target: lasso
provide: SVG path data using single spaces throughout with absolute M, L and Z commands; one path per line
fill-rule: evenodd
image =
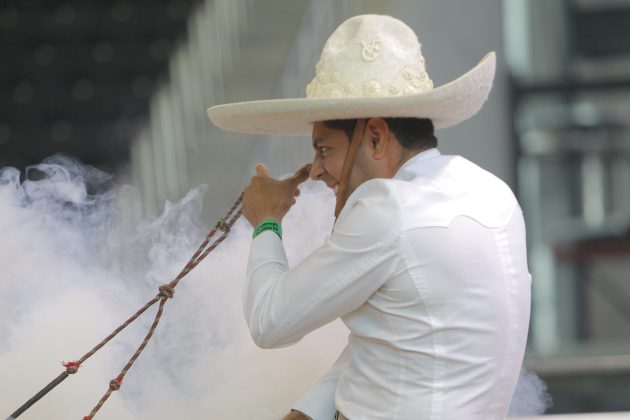
M 174 280 L 159 287 L 159 293 L 104 339 L 79 359 L 69 362 L 64 362 L 65 371 L 63 372 L 9 416 L 6 420 L 13 420 L 23 413 L 70 375 L 77 373 L 79 368 L 93 355 L 153 305 L 159 301 L 158 310 L 147 334 L 133 355 L 121 370 L 118 376 L 110 381 L 108 389 L 89 414 L 82 420 L 92 420 L 96 414 L 114 391 L 119 390 L 126 374 L 140 355 L 152 337 L 160 321 L 166 302 L 174 296 L 174 290 L 178 283 L 229 235 L 231 229 L 242 213 L 242 201 L 243 195 L 241 194 L 224 218 L 220 219 L 206 237 L 195 253 Z M 217 232 L 223 233 L 211 243 L 210 242 Z

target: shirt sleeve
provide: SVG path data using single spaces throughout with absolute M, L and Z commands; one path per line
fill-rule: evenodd
M 400 210 L 389 189 L 380 183 L 368 181 L 355 191 L 355 197 L 338 219 L 333 233 L 321 247 L 295 267 L 289 269 L 281 239 L 271 231 L 264 231 L 252 241 L 243 298 L 245 318 L 253 338 L 257 345 L 264 348 L 284 347 L 295 343 L 309 332 L 358 308 L 399 269 L 396 242 L 400 235 Z
M 314 420 L 332 420 L 336 411 L 335 400 L 335 395 L 338 381 L 341 369 L 349 361 L 349 350 L 347 346 L 337 360 L 325 374 L 307 390 L 305 394 L 294 404 L 293 409 L 300 411 Z

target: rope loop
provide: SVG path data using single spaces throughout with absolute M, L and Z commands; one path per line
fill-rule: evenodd
M 79 363 L 75 362 L 62 362 L 62 365 L 66 368 L 66 372 L 69 374 L 74 374 L 78 372 L 78 368 L 80 367 Z
M 165 284 L 159 287 L 159 293 L 158 295 L 163 298 L 173 298 L 174 294 L 174 288 L 167 284 Z
M 160 286 L 158 296 L 161 300 L 154 320 L 145 338 L 125 366 L 118 377 L 110 381 L 108 390 L 96 405 L 88 416 L 83 417 L 83 420 L 92 420 L 103 405 L 108 399 L 112 392 L 120 389 L 125 374 L 132 366 L 147 345 L 159 323 L 166 300 L 174 297 L 174 289 L 182 278 L 187 274 L 228 236 L 232 227 L 242 214 L 242 202 L 243 194 L 241 194 L 225 217 L 219 220 L 216 225 L 203 242 L 177 278 L 170 283 Z M 116 329 L 78 360 L 69 362 L 61 362 L 68 374 L 77 373 L 80 365 L 97 352 L 159 300 L 154 297 Z M 43 396 L 68 376 L 62 374 L 41 391 L 23 405 L 16 413 L 21 413 L 30 407 Z M 210 238 L 214 236 L 219 229 L 225 233 L 210 243 Z

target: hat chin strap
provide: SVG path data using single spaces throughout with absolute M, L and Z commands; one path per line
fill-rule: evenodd
M 358 150 L 360 144 L 366 129 L 367 119 L 360 119 L 355 126 L 350 144 L 343 163 L 341 178 L 338 185 L 338 189 L 336 197 L 335 218 L 338 217 L 348 197 L 348 183 Z

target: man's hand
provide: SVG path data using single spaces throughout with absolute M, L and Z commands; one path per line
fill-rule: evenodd
M 309 177 L 310 164 L 305 165 L 298 170 L 292 177 L 282 180 L 276 180 L 269 177 L 267 169 L 264 164 L 256 164 L 256 175 L 252 177 L 250 185 L 245 188 L 243 199 L 243 214 L 252 226 L 256 226 L 264 220 L 271 219 L 280 223 L 295 201 L 300 192 L 298 186 Z
M 291 412 L 285 416 L 282 420 L 312 420 L 312 419 L 301 412 L 296 410 L 291 410 Z

